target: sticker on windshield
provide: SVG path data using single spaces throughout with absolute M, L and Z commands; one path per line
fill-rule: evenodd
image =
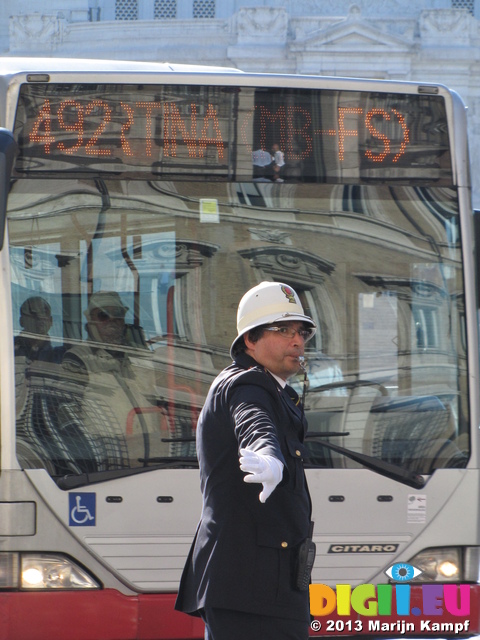
M 426 522 L 426 495 L 408 494 L 407 519 L 407 523 L 418 524 L 422 524 Z
M 200 199 L 200 223 L 218 223 L 220 222 L 218 205 L 218 201 L 215 199 Z

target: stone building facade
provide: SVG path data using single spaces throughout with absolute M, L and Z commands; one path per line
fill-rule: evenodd
M 0 54 L 4 56 L 28 56 L 106 58 L 207 64 L 234 67 L 245 71 L 361 77 L 442 83 L 459 92 L 468 107 L 469 129 L 475 206 L 480 207 L 480 100 L 480 0 L 333 0 L 2 0 L 0 7 Z

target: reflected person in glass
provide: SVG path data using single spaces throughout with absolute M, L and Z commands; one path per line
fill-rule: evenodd
M 21 356 L 25 357 L 27 362 L 36 360 L 47 361 L 59 361 L 61 354 L 56 351 L 52 346 L 48 334 L 52 326 L 52 317 L 51 308 L 48 302 L 43 298 L 39 296 L 33 296 L 26 299 L 20 307 L 20 314 L 19 323 L 22 328 L 21 332 L 14 340 L 14 354 L 16 358 Z

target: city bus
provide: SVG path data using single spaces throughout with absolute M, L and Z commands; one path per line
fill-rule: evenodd
M 440 84 L 244 73 L 235 69 L 85 60 L 0 59 L 0 403 L 0 640 L 189 640 L 203 637 L 202 620 L 174 611 L 175 593 L 201 510 L 194 429 L 211 381 L 229 363 L 238 303 L 245 291 L 263 281 L 279 281 L 295 289 L 318 330 L 306 347 L 306 371 L 290 381 L 302 397 L 309 427 L 303 456 L 312 500 L 316 554 L 311 580 L 312 593 L 339 594 L 337 605 L 313 608 L 312 637 L 339 635 L 436 635 L 430 619 L 464 626 L 435 628 L 442 637 L 480 633 L 479 378 L 476 265 L 465 108 L 459 96 Z M 421 600 L 430 586 L 462 588 L 462 600 L 436 619 Z M 354 589 L 367 585 L 397 589 L 391 608 L 383 607 L 374 626 L 367 624 L 375 596 L 353 605 Z M 399 607 L 400 579 L 408 579 L 409 609 Z

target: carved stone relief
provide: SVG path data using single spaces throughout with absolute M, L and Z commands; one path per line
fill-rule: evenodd
M 56 45 L 60 44 L 62 41 L 65 20 L 53 15 L 29 14 L 31 15 L 19 15 L 11 17 L 9 25 L 10 51 L 12 52 L 30 47 L 34 48 L 41 46 L 47 51 L 54 49 Z
M 242 257 L 251 261 L 253 267 L 263 274 L 264 278 L 272 278 L 279 281 L 293 281 L 309 286 L 323 282 L 324 278 L 332 273 L 335 268 L 335 264 L 319 257 L 299 250 L 285 247 L 258 247 L 258 248 L 243 250 L 239 252 Z
M 456 37 L 459 37 L 468 35 L 470 27 L 474 19 L 466 11 L 455 9 L 442 9 L 444 10 L 428 11 L 422 12 L 420 18 L 420 31 L 422 38 L 429 38 L 433 37 L 437 39 L 446 34 Z
M 277 9 L 269 7 L 258 7 L 254 8 L 244 8 L 239 10 L 236 17 L 237 31 L 239 41 L 245 41 L 250 39 L 273 40 L 282 42 L 286 40 L 288 25 L 288 13 L 283 9 Z

